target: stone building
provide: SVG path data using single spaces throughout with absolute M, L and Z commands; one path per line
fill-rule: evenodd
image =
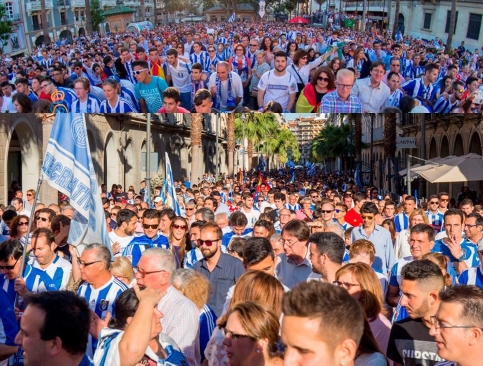
M 123 114 L 92 114 L 86 116 L 87 134 L 98 184 L 106 183 L 109 190 L 112 184 L 117 183 L 126 188 L 132 185 L 139 191 L 141 180 L 146 177 L 146 172 L 141 169 L 142 152 L 146 153 L 146 115 L 142 114 L 127 115 Z M 0 203 L 6 203 L 9 187 L 14 180 L 19 182 L 25 194 L 28 189 L 36 189 L 43 160 L 52 127 L 52 118 L 44 120 L 33 114 L 1 114 L 0 119 Z M 165 174 L 165 152 L 168 151 L 175 180 L 190 176 L 191 159 L 190 116 L 177 114 L 163 120 L 159 115 L 153 115 L 151 131 L 151 153 L 157 153 L 156 170 L 151 172 L 151 177 Z M 215 136 L 216 114 L 204 121 L 204 128 L 202 136 L 202 172 L 215 173 L 215 168 L 216 136 Z M 224 119 L 220 119 L 220 127 L 219 164 L 221 173 L 227 173 L 226 133 Z M 46 203 L 57 202 L 57 192 L 43 182 L 40 194 L 40 201 Z

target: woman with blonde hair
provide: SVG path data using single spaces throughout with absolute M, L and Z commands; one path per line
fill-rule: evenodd
M 409 241 L 410 231 L 412 227 L 418 224 L 422 223 L 429 224 L 428 219 L 423 209 L 419 208 L 412 211 L 409 215 L 409 228 L 402 231 L 397 235 L 394 247 L 395 257 L 396 260 L 404 257 L 411 256 Z
M 359 302 L 368 320 L 370 327 L 380 349 L 385 351 L 387 349 L 391 327 L 391 324 L 384 314 L 385 310 L 383 307 L 383 292 L 378 278 L 374 270 L 369 265 L 359 262 L 357 263 L 350 263 L 339 269 L 336 273 L 334 284 L 345 288 L 349 293 L 353 297 Z
M 452 286 L 456 283 L 453 280 L 452 276 L 447 272 L 449 261 L 448 257 L 440 253 L 436 252 L 431 252 L 426 254 L 421 258 L 426 259 L 427 259 L 431 261 L 436 264 L 443 274 L 445 285 L 447 287 Z
M 187 250 L 186 246 L 188 242 L 187 239 L 188 228 L 188 224 L 186 219 L 180 216 L 176 216 L 172 221 L 170 227 L 170 233 L 168 238 L 169 244 L 169 248 L 174 255 L 178 264 L 179 262 L 178 269 L 182 264 Z
M 210 339 L 213 332 L 216 327 L 217 316 L 207 303 L 210 293 L 210 283 L 204 275 L 191 269 L 181 268 L 183 269 L 177 269 L 172 275 L 171 280 L 171 284 L 179 291 L 196 305 L 200 311 L 200 328 L 199 335 L 200 353 L 202 357 L 202 362 L 204 359 L 204 352 L 207 344 Z
M 110 271 L 113 276 L 131 288 L 135 283 L 133 283 L 134 277 L 134 271 L 132 265 L 130 261 L 127 257 L 119 256 L 114 259 L 111 265 Z
M 249 271 L 241 276 L 236 283 L 233 295 L 226 313 L 229 313 L 237 303 L 248 301 L 255 301 L 266 305 L 273 311 L 277 318 L 280 318 L 282 311 L 282 301 L 284 290 L 282 284 L 273 276 L 261 271 Z M 229 365 L 227 354 L 223 346 L 224 335 L 218 326 L 214 332 L 206 348 L 205 353 L 206 358 L 203 365 L 217 366 L 220 365 Z
M 224 335 L 223 345 L 229 359 L 229 366 L 236 366 L 247 365 L 254 366 L 274 366 L 283 365 L 283 360 L 280 352 L 278 348 L 280 323 L 278 317 L 267 304 L 251 301 L 236 303 L 219 321 L 219 325 Z

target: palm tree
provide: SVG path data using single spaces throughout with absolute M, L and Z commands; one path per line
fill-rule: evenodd
M 43 36 L 43 40 L 46 46 L 47 45 L 51 43 L 51 42 L 48 30 L 47 11 L 45 11 L 46 7 L 45 0 L 41 0 L 41 19 Z
M 157 19 L 157 0 L 153 0 L 153 4 L 154 20 L 154 25 L 156 28 L 158 24 Z
M 271 155 L 273 160 L 275 157 L 279 163 L 285 164 L 288 160 L 288 152 L 290 149 L 293 162 L 294 161 L 298 161 L 300 159 L 301 155 L 298 142 L 296 136 L 287 128 L 281 128 L 277 126 L 278 128 L 273 135 L 269 136 L 267 140 L 264 145 L 267 157 L 267 165 L 269 161 Z
M 93 27 L 91 17 L 91 15 L 90 0 L 85 0 L 85 2 L 86 18 L 85 16 L 86 22 L 87 34 L 90 35 L 91 35 L 93 31 Z
M 351 145 L 353 140 L 351 136 L 351 128 L 350 124 L 343 124 L 339 126 L 330 125 L 323 129 L 319 135 L 314 140 L 311 149 L 311 156 L 313 160 L 320 161 L 326 160 L 328 163 L 334 160 L 338 157 L 342 158 L 344 165 L 344 170 L 347 170 L 348 157 L 350 156 L 352 149 Z
M 451 50 L 453 38 L 454 30 L 455 32 L 456 14 L 457 0 L 452 0 L 451 14 L 449 30 L 446 44 L 445 48 L 445 52 L 447 53 Z
M 395 39 L 398 30 L 399 24 L 399 20 L 400 4 L 400 0 L 396 0 L 396 4 L 394 17 L 394 21 L 392 33 L 393 39 Z
M 391 162 L 394 163 L 395 156 L 397 147 L 396 146 L 396 129 L 397 115 L 388 113 L 383 117 L 385 118 L 384 125 L 384 152 L 386 160 L 387 174 L 390 174 L 391 170 Z M 388 183 L 387 188 L 390 192 L 391 188 L 391 179 L 388 179 Z
M 319 13 L 321 10 L 322 5 L 327 1 L 325 0 L 315 0 L 315 1 L 319 6 Z
M 191 116 L 191 129 L 190 133 L 192 149 L 191 172 L 191 176 L 190 181 L 195 184 L 199 182 L 201 178 L 201 174 L 200 170 L 202 165 L 201 162 L 202 153 L 201 155 L 202 137 L 202 121 L 203 117 L 202 114 L 197 113 L 193 113 Z
M 227 139 L 228 161 L 228 176 L 233 176 L 234 172 L 234 163 L 235 141 L 235 116 L 233 113 L 229 113 L 231 114 L 228 114 L 227 123 Z

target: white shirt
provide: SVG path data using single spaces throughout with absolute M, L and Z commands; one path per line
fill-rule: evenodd
M 265 105 L 271 101 L 276 101 L 282 106 L 283 110 L 288 110 L 289 96 L 292 94 L 297 93 L 298 89 L 297 84 L 297 79 L 286 71 L 282 76 L 276 76 L 274 70 L 270 70 L 263 74 L 257 86 L 259 90 L 265 91 L 263 99 L 263 105 Z
M 258 220 L 260 215 L 260 211 L 259 211 L 254 208 L 252 208 L 249 212 L 245 211 L 245 208 L 243 208 L 239 211 L 241 212 L 245 215 L 248 221 L 246 228 L 253 228 L 253 226 Z
M 230 72 L 232 79 L 231 86 L 233 99 L 239 97 L 243 98 L 243 84 L 241 79 L 239 75 L 235 72 Z M 224 110 L 228 109 L 226 105 L 228 96 L 228 77 L 225 81 L 220 81 L 221 90 L 221 94 L 220 109 Z M 211 91 L 211 87 L 216 87 L 216 80 L 217 74 L 215 72 L 210 75 L 208 86 Z
M 123 237 L 118 236 L 115 232 L 114 230 L 108 234 L 111 241 L 111 247 L 114 242 L 119 242 L 120 246 L 120 252 L 114 256 L 121 256 L 122 253 L 127 246 L 132 240 L 134 237 L 134 235 Z
M 358 79 L 354 85 L 351 94 L 358 97 L 361 99 L 363 112 L 367 112 L 376 113 L 380 112 L 387 100 L 391 94 L 389 87 L 381 81 L 377 87 L 372 87 L 371 84 L 370 77 L 362 79 Z

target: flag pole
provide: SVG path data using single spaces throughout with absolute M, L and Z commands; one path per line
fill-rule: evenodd
M 151 174 L 150 167 L 151 159 L 150 155 L 151 147 L 151 113 L 147 113 L 147 119 L 146 142 L 146 176 L 145 180 L 146 180 L 145 190 L 147 190 L 148 194 L 148 205 L 150 209 L 151 207 Z

